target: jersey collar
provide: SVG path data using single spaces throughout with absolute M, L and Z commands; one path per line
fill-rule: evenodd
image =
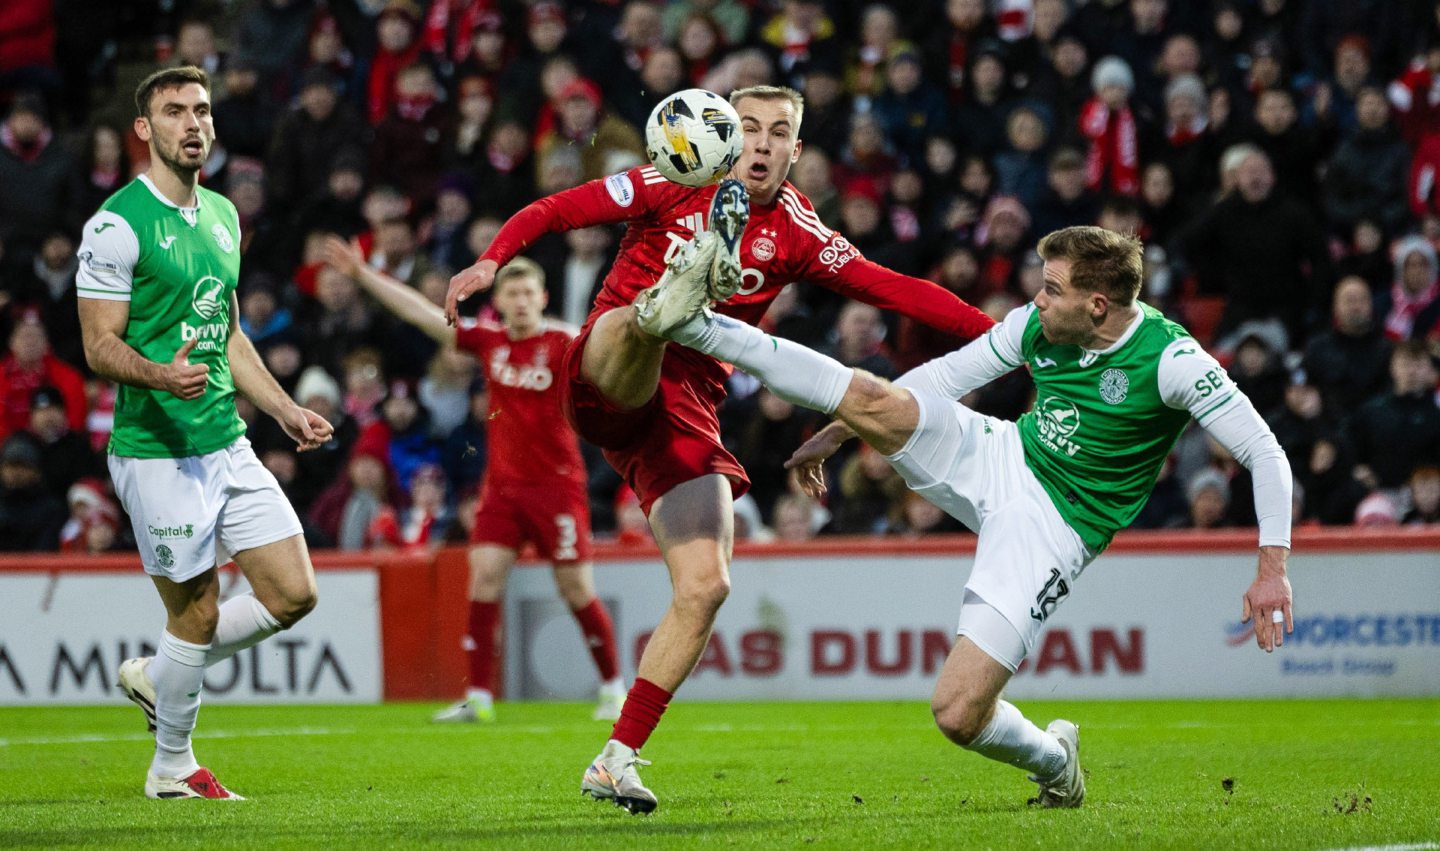
M 1122 334 L 1114 343 L 1104 349 L 1097 350 L 1093 349 L 1082 349 L 1082 355 L 1080 359 L 1080 366 L 1088 366 L 1101 356 L 1110 354 L 1122 348 L 1134 335 L 1140 327 L 1145 317 L 1144 305 L 1138 300 L 1134 303 L 1137 309 L 1135 317 Z
M 198 219 L 198 214 L 200 206 L 200 197 L 198 191 L 196 195 L 196 205 L 192 207 L 180 207 L 162 194 L 146 174 L 141 173 L 138 177 L 156 199 L 166 206 L 178 211 L 188 224 L 194 227 Z

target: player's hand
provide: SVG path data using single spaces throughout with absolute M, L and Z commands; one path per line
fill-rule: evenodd
M 281 412 L 277 420 L 287 435 L 297 442 L 299 452 L 316 449 L 328 442 L 333 434 L 333 426 L 322 417 L 314 412 L 296 405 L 292 405 Z
M 191 364 L 188 360 L 188 356 L 198 343 L 198 337 L 187 341 L 177 352 L 167 367 L 163 389 L 182 400 L 193 400 L 202 396 L 208 383 L 209 365 L 201 364 Z
M 854 433 L 837 420 L 813 436 L 797 449 L 784 466 L 796 472 L 796 480 L 804 493 L 812 498 L 819 499 L 826 491 L 823 463 L 837 451 Z
M 498 266 L 494 260 L 482 259 L 470 267 L 452 276 L 446 296 L 444 312 L 448 325 L 455 326 L 458 321 L 458 305 L 473 293 L 488 290 L 493 283 Z
M 344 275 L 353 279 L 358 277 L 361 266 L 364 262 L 364 255 L 357 240 L 346 242 L 335 235 L 325 237 L 323 245 L 323 252 L 326 263 Z
M 1259 559 L 1259 569 L 1257 577 L 1245 594 L 1243 600 L 1242 623 L 1253 622 L 1257 645 L 1268 653 L 1283 645 L 1284 634 L 1293 633 L 1292 592 L 1285 568 L 1287 549 L 1282 547 L 1262 547 Z M 1275 621 L 1275 612 L 1281 613 L 1283 619 Z

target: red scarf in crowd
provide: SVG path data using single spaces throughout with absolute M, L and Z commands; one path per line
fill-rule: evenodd
M 1091 142 L 1087 160 L 1087 183 L 1092 190 L 1109 190 L 1122 195 L 1135 196 L 1139 190 L 1139 169 L 1137 132 L 1133 113 L 1127 106 L 1119 110 L 1112 110 L 1098 98 L 1092 98 L 1084 105 L 1080 119 L 1080 130 Z
M 437 0 L 431 7 L 426 18 L 422 39 L 425 49 L 437 56 L 448 58 L 458 64 L 468 59 L 473 34 L 482 16 L 492 11 L 492 4 L 487 0 L 466 0 L 457 18 L 453 46 L 448 43 L 450 17 L 453 3 L 449 0 Z
M 1412 336 L 1416 316 L 1433 303 L 1440 294 L 1440 280 L 1436 280 L 1416 295 L 1411 296 L 1400 282 L 1393 283 L 1391 294 L 1392 307 L 1385 320 L 1385 333 L 1391 340 L 1401 340 L 1408 339 Z

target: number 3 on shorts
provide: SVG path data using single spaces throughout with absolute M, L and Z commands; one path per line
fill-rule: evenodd
M 554 561 L 573 561 L 578 559 L 578 552 L 576 545 L 578 541 L 577 526 L 574 516 L 570 514 L 558 514 L 554 519 L 557 531 L 556 545 L 553 555 Z

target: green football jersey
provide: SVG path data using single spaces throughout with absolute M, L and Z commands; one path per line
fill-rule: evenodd
M 1036 385 L 1036 405 L 1018 421 L 1026 462 L 1068 523 L 1096 554 L 1105 548 L 1118 530 L 1128 526 L 1145 504 L 1171 449 L 1192 416 L 1191 410 L 1166 405 L 1158 377 L 1162 356 L 1173 343 L 1190 338 L 1188 332 L 1149 305 L 1138 304 L 1144 315 L 1110 351 L 1092 352 L 1075 345 L 1055 345 L 1044 338 L 1037 311 L 1031 311 L 1020 348 Z M 1198 347 L 1177 350 L 1171 354 L 1199 354 Z
M 165 391 L 122 385 L 119 390 L 109 451 L 118 456 L 146 458 L 182 457 L 206 454 L 230 445 L 246 431 L 234 404 L 235 389 L 227 355 L 231 318 L 231 299 L 238 280 L 240 262 L 238 217 L 234 206 L 224 197 L 200 186 L 196 208 L 180 208 L 161 195 L 143 175 L 113 194 L 86 224 L 78 253 L 77 294 L 82 298 L 128 301 L 131 309 L 123 340 L 146 359 L 167 364 L 187 341 L 197 340 L 188 360 L 209 366 L 208 384 L 202 397 L 184 401 Z

